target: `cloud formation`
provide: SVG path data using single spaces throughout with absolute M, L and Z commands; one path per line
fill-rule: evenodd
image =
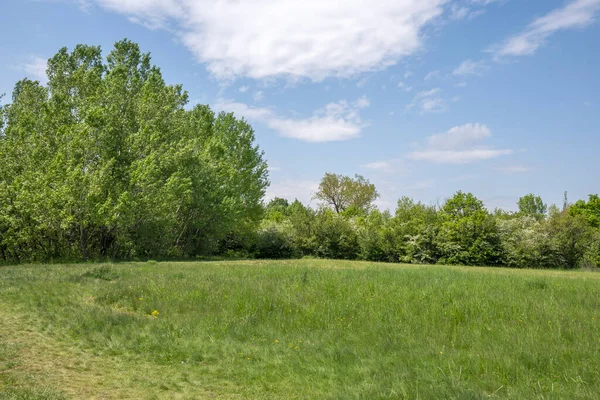
M 238 116 L 251 120 L 263 123 L 283 136 L 309 142 L 327 142 L 348 140 L 360 136 L 362 128 L 367 125 L 359 117 L 359 110 L 369 106 L 369 100 L 364 96 L 352 102 L 342 100 L 336 103 L 329 103 L 325 107 L 314 112 L 312 116 L 307 118 L 292 118 L 279 115 L 271 108 L 254 107 L 243 103 L 226 101 L 220 101 L 216 104 L 215 109 L 234 113 Z
M 429 90 L 418 92 L 414 97 L 412 101 L 406 107 L 406 111 L 409 111 L 413 109 L 418 109 L 421 115 L 431 113 L 437 113 L 442 112 L 447 110 L 447 106 L 446 101 L 441 95 L 442 91 L 440 88 L 434 88 Z
M 456 76 L 477 75 L 482 75 L 486 68 L 487 68 L 485 62 L 481 61 L 477 62 L 468 59 L 464 61 L 458 66 L 454 70 L 452 74 Z
M 383 172 L 396 172 L 394 173 L 404 172 L 406 167 L 404 161 L 401 159 L 393 159 L 389 160 L 377 161 L 362 165 L 361 167 L 369 170 Z
M 474 124 L 469 123 L 464 125 L 453 127 L 446 132 L 430 136 L 427 140 L 426 146 L 421 150 L 414 151 L 408 155 L 408 158 L 417 161 L 424 161 L 443 164 L 466 164 L 478 161 L 491 159 L 502 156 L 513 154 L 515 150 L 507 149 L 495 149 L 482 142 L 491 137 L 491 130 L 485 125 L 476 123 Z
M 536 19 L 522 32 L 509 38 L 501 44 L 492 47 L 491 51 L 495 53 L 496 57 L 509 56 L 518 56 L 531 55 L 541 46 L 542 46 L 548 37 L 557 31 L 584 27 L 593 23 L 595 19 L 596 14 L 600 9 L 600 0 L 574 0 L 565 6 L 554 10 L 542 17 Z
M 36 80 L 40 81 L 40 83 L 45 84 L 47 83 L 47 77 L 46 73 L 47 65 L 47 59 L 35 56 L 31 56 L 29 61 L 21 65 L 19 69 L 23 70 L 27 74 L 29 79 Z
M 276 197 L 284 198 L 290 201 L 297 199 L 306 204 L 310 204 L 312 198 L 317 191 L 319 186 L 319 182 L 305 179 L 292 179 L 286 178 L 279 181 L 272 182 L 266 192 L 265 197 L 267 201 L 275 198 Z
M 392 65 L 404 57 L 413 54 L 422 47 L 424 29 L 444 12 L 444 6 L 449 0 L 410 0 L 394 1 L 378 0 L 367 2 L 360 0 L 348 0 L 342 3 L 318 0 L 257 0 L 253 1 L 165 0 L 96 0 L 96 4 L 107 10 L 125 15 L 133 22 L 141 24 L 151 29 L 167 29 L 175 33 L 200 62 L 206 65 L 209 72 L 218 79 L 232 79 L 236 77 L 306 79 L 320 81 L 327 77 L 350 77 L 362 72 L 380 70 Z

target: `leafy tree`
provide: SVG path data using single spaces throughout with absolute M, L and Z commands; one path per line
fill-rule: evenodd
M 443 221 L 438 238 L 438 244 L 442 256 L 441 263 L 474 265 L 496 265 L 502 263 L 502 248 L 495 218 L 487 212 L 483 205 L 483 202 L 470 193 L 464 193 L 459 191 L 452 198 L 448 199 L 442 208 L 442 217 Z
M 207 106 L 199 105 L 187 110 L 188 95 L 180 85 L 166 85 L 159 68 L 151 65 L 150 54 L 142 54 L 137 44 L 124 40 L 117 42 L 104 63 L 99 47 L 79 45 L 70 53 L 65 47 L 48 61 L 48 87 L 26 79 L 16 83 L 12 103 L 2 111 L 0 150 L 3 161 L 0 166 L 0 241 L 6 257 L 14 260 L 68 258 L 186 256 L 210 252 L 228 235 L 241 235 L 254 230 L 262 214 L 262 200 L 267 184 L 267 167 L 262 153 L 254 143 L 254 131 L 245 121 L 236 119 L 232 114 L 216 114 Z
M 520 215 L 533 217 L 537 219 L 541 219 L 545 217 L 547 210 L 547 205 L 543 201 L 541 197 L 533 194 L 529 194 L 520 198 L 517 203 Z
M 587 203 L 583 200 L 579 200 L 574 204 L 570 206 L 568 210 L 569 214 L 573 216 L 580 215 L 584 216 L 587 220 L 590 225 L 597 228 L 600 228 L 600 196 L 597 194 L 590 194 Z
M 558 268 L 573 269 L 580 266 L 594 239 L 594 231 L 589 225 L 585 217 L 581 215 L 572 216 L 567 213 L 560 213 L 548 221 L 544 228 L 544 232 L 548 239 L 547 253 L 551 256 L 547 267 Z
M 439 257 L 435 239 L 440 227 L 440 222 L 438 212 L 435 206 L 428 206 L 421 203 L 416 203 L 411 199 L 407 197 L 403 197 L 398 200 L 394 218 L 390 222 L 390 235 L 386 237 L 394 243 L 390 246 L 394 249 L 396 260 L 409 263 L 435 263 Z
M 315 255 L 322 258 L 343 259 L 356 259 L 358 256 L 359 249 L 357 232 L 351 221 L 327 208 L 317 213 L 315 217 L 315 221 L 314 234 L 317 247 Z
M 478 199 L 471 193 L 465 193 L 459 190 L 455 195 L 446 201 L 442 208 L 443 213 L 447 218 L 454 219 L 459 219 L 465 217 L 469 217 L 477 213 L 484 211 L 485 209 L 482 201 Z
M 380 196 L 376 190 L 375 186 L 362 176 L 357 175 L 353 178 L 336 174 L 326 173 L 322 179 L 317 192 L 315 198 L 332 207 L 337 214 L 348 211 L 352 214 L 361 213 L 368 213 L 373 207 L 373 202 Z
M 545 231 L 545 221 L 539 220 L 532 216 L 525 216 L 521 215 L 515 218 L 497 220 L 498 228 L 501 240 L 503 251 L 503 264 L 507 266 L 519 268 L 535 268 L 548 266 L 550 262 L 550 255 L 548 237 Z
M 360 250 L 359 258 L 372 261 L 394 261 L 391 257 L 391 249 L 389 245 L 388 236 L 388 226 L 391 216 L 388 211 L 382 212 L 376 209 L 370 212 L 366 217 L 357 218 L 358 243 Z

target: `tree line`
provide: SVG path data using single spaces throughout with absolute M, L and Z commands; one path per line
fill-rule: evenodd
M 600 196 L 591 194 L 588 201 L 581 200 L 572 205 L 566 204 L 561 210 L 555 205 L 548 207 L 539 196 L 528 194 L 518 200 L 518 212 L 508 212 L 498 209 L 491 212 L 485 208 L 483 202 L 472 194 L 459 191 L 441 205 L 427 205 L 405 197 L 399 199 L 394 212 L 380 211 L 372 205 L 378 195 L 374 186 L 360 176 L 353 178 L 327 173 L 314 197 L 322 202 L 319 208 L 313 209 L 296 200 L 292 203 L 277 197 L 266 205 L 265 214 L 253 244 L 249 247 L 257 257 L 274 258 L 317 257 L 425 264 L 447 264 L 514 267 L 521 268 L 559 268 L 600 267 Z
M 128 40 L 121 40 L 104 59 L 99 46 L 78 45 L 70 52 L 64 47 L 47 62 L 48 85 L 26 79 L 16 82 L 11 103 L 0 107 L 0 263 L 78 260 L 173 258 L 180 259 L 211 255 L 266 258 L 314 257 L 412 263 L 478 265 L 551 268 L 600 267 L 600 198 L 596 194 L 561 209 L 546 206 L 540 197 L 529 193 L 518 201 L 518 212 L 490 211 L 473 194 L 458 192 L 441 205 L 428 205 L 402 197 L 393 213 L 379 210 L 373 205 L 379 195 L 374 185 L 360 175 L 352 177 L 326 173 L 314 198 L 320 202 L 316 208 L 278 198 L 264 204 L 265 191 L 269 184 L 266 162 L 249 124 L 230 113 L 215 113 L 206 105 L 189 106 L 187 94 L 180 85 L 166 85 L 159 68 L 152 65 L 150 55 Z

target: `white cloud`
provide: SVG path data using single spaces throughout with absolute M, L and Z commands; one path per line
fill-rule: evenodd
M 526 30 L 519 34 L 508 38 L 504 43 L 492 47 L 491 51 L 495 53 L 497 57 L 506 56 L 518 56 L 531 55 L 542 45 L 548 37 L 557 31 L 584 27 L 593 23 L 596 14 L 600 8 L 600 0 L 575 0 L 563 7 L 554 10 L 542 17 L 537 18 L 530 24 Z
M 402 186 L 400 186 L 400 189 L 405 190 L 412 191 L 416 191 L 429 189 L 433 187 L 435 182 L 433 180 L 429 179 L 430 180 L 425 180 Z
M 248 91 L 249 90 L 249 86 L 241 86 L 238 90 L 240 91 L 238 92 L 244 93 Z
M 450 0 L 378 0 L 367 2 L 360 0 L 348 0 L 342 3 L 318 0 L 270 0 L 236 1 L 182 0 L 95 0 L 105 9 L 125 15 L 132 21 L 154 29 L 170 29 L 216 79 L 228 79 L 244 76 L 256 79 L 279 77 L 320 81 L 327 77 L 350 77 L 359 73 L 384 69 L 394 64 L 399 60 L 418 51 L 423 45 L 424 29 L 444 12 L 444 5 Z
M 457 183 L 464 182 L 476 179 L 480 176 L 476 174 L 463 174 L 465 175 L 461 175 L 453 177 L 448 179 L 448 182 L 453 183 Z
M 310 203 L 319 186 L 319 182 L 305 179 L 289 179 L 289 178 L 271 183 L 265 194 L 266 202 L 276 197 L 284 198 L 290 201 L 297 199 L 306 204 Z
M 430 72 L 424 77 L 425 82 L 430 80 L 439 78 L 441 76 L 441 72 L 439 70 L 435 70 Z
M 471 14 L 471 10 L 469 7 L 457 4 L 452 4 L 450 11 L 450 18 L 453 19 L 459 20 L 468 18 Z
M 449 164 L 466 164 L 478 161 L 492 159 L 500 156 L 512 154 L 515 151 L 508 149 L 504 150 L 482 149 L 469 149 L 465 150 L 429 150 L 414 152 L 409 156 L 414 160 L 423 161 L 428 161 L 436 163 Z
M 315 111 L 312 116 L 304 119 L 287 117 L 279 115 L 271 108 L 252 107 L 243 103 L 220 101 L 216 104 L 215 109 L 234 113 L 241 117 L 263 123 L 283 136 L 309 142 L 322 142 L 341 141 L 359 137 L 362 129 L 366 125 L 359 116 L 359 110 L 369 106 L 369 100 L 364 96 L 353 102 L 342 100 L 336 103 L 329 103 L 322 109 Z
M 29 79 L 37 80 L 41 82 L 39 83 L 46 84 L 47 82 L 47 77 L 46 73 L 47 65 L 47 59 L 35 56 L 29 57 L 29 61 L 21 65 L 19 69 L 23 70 L 27 74 Z
M 507 149 L 496 149 L 481 143 L 486 139 L 491 138 L 491 131 L 487 126 L 475 123 L 454 127 L 444 133 L 437 134 L 430 136 L 427 140 L 427 145 L 423 149 L 412 152 L 407 156 L 412 160 L 446 164 L 465 164 L 477 161 L 492 159 L 500 156 L 513 154 L 515 150 Z
M 412 101 L 406 106 L 406 110 L 408 111 L 415 108 L 418 108 L 421 115 L 429 113 L 436 113 L 446 111 L 447 107 L 445 99 L 441 97 L 442 90 L 439 88 L 434 88 L 429 90 L 420 92 L 416 94 Z
M 405 164 L 403 160 L 399 159 L 390 159 L 392 160 L 377 161 L 365 164 L 360 167 L 374 171 L 389 172 L 402 172 L 405 168 Z
M 486 125 L 474 123 L 476 124 L 467 124 L 451 128 L 447 132 L 433 135 L 429 137 L 427 141 L 429 146 L 436 149 L 455 149 L 468 146 L 483 139 L 491 137 L 491 131 Z
M 263 100 L 264 99 L 264 95 L 263 91 L 258 91 L 253 94 L 253 99 L 255 102 L 259 102 Z
M 523 173 L 531 171 L 533 169 L 529 166 L 523 165 L 508 165 L 510 166 L 506 166 L 497 168 L 497 170 L 505 174 L 510 174 Z
M 484 13 L 486 11 L 482 8 L 492 3 L 506 1 L 504 0 L 464 0 L 453 2 L 450 6 L 450 10 L 449 15 L 450 19 L 459 20 L 472 19 Z
M 370 100 L 364 95 L 363 95 L 354 102 L 354 107 L 359 108 L 365 108 L 370 106 Z
M 367 163 L 369 164 L 365 164 L 361 167 L 374 170 L 389 170 L 391 167 L 391 163 L 390 163 L 386 161 L 376 161 L 378 162 Z
M 475 62 L 469 59 L 462 62 L 458 67 L 453 70 L 453 75 L 457 76 L 474 75 L 482 75 L 487 67 L 484 61 Z
M 407 85 L 406 83 L 402 82 L 398 82 L 398 88 L 406 92 L 410 92 L 412 89 L 412 87 Z

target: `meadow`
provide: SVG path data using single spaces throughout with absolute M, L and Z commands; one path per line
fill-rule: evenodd
M 488 399 L 596 399 L 600 390 L 600 274 L 594 272 L 465 267 L 426 266 L 306 259 L 290 261 L 164 262 L 62 265 L 25 265 L 0 267 L 0 399 L 214 398 L 219 399 Z

